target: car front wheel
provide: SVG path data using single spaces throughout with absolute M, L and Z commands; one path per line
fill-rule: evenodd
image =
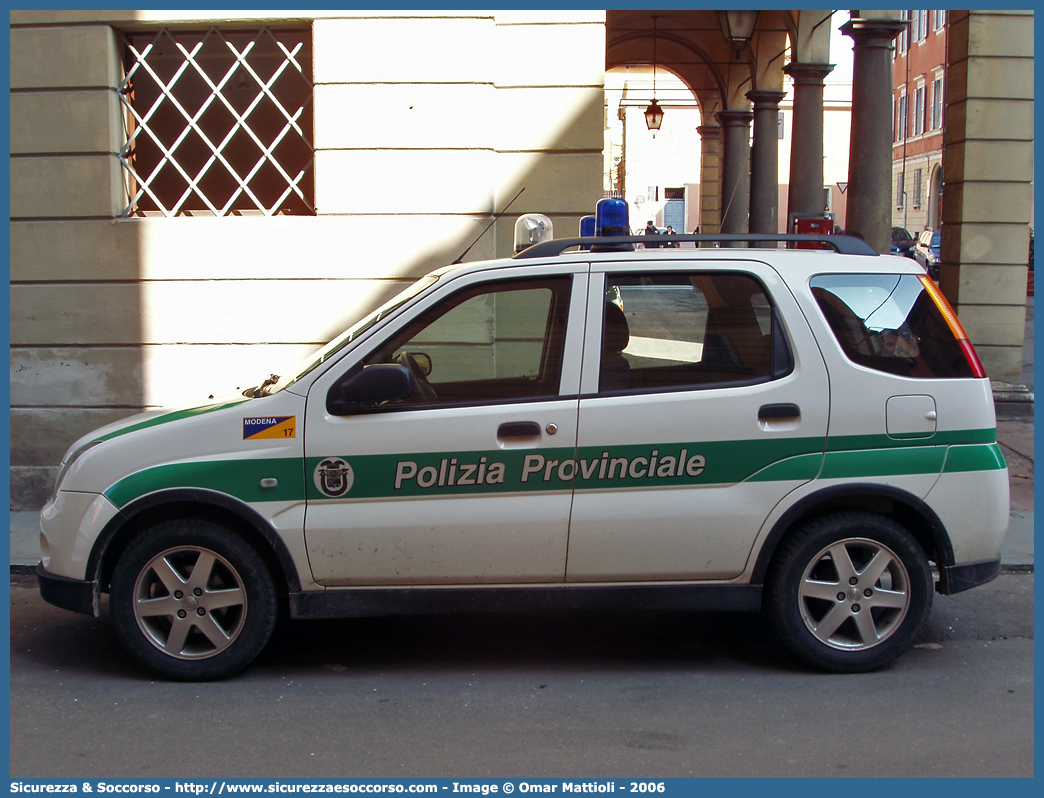
M 867 512 L 847 512 L 829 515 L 810 523 L 782 545 L 765 585 L 770 618 L 779 637 L 794 655 L 816 668 L 836 672 L 860 672 L 878 669 L 894 661 L 911 643 L 930 611 L 934 579 L 925 553 L 907 530 L 887 517 Z
M 278 612 L 272 577 L 257 551 L 238 534 L 212 521 L 184 519 L 160 523 L 149 529 L 131 543 L 116 562 L 110 590 L 110 608 L 118 634 L 129 650 L 149 667 L 167 677 L 179 680 L 206 680 L 226 677 L 244 668 L 259 654 L 273 632 Z

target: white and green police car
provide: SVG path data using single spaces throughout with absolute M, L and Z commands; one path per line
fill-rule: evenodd
M 931 279 L 910 259 L 879 255 L 855 237 L 817 239 L 827 249 L 775 248 L 749 237 L 709 248 L 703 237 L 678 236 L 679 248 L 642 249 L 640 236 L 540 242 L 510 259 L 452 266 L 434 272 L 323 348 L 296 371 L 243 394 L 182 410 L 148 413 L 99 429 L 71 446 L 41 520 L 40 590 L 57 607 L 99 615 L 104 592 L 122 642 L 148 666 L 173 679 L 210 679 L 241 670 L 263 650 L 281 611 L 297 619 L 532 607 L 767 611 L 780 638 L 799 659 L 831 671 L 865 671 L 888 664 L 908 647 L 931 608 L 933 590 L 950 594 L 993 579 L 1008 518 L 1008 471 L 998 445 L 991 386 L 957 318 Z

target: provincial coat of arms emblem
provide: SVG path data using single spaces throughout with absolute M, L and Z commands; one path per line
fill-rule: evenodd
M 354 479 L 352 468 L 346 461 L 340 458 L 333 457 L 323 459 L 317 466 L 314 472 L 314 483 L 322 494 L 332 497 L 338 497 L 346 493 L 352 486 Z

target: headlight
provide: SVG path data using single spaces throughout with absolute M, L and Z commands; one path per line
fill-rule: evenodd
M 62 464 L 57 477 L 55 483 L 51 498 L 52 501 L 56 498 L 62 482 L 64 478 L 76 460 L 90 449 L 104 441 L 101 440 L 94 440 L 86 443 L 74 450 L 70 452 L 64 463 Z

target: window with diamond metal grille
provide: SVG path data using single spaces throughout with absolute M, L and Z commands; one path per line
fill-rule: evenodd
M 162 30 L 123 34 L 125 76 L 119 88 L 126 127 L 125 143 L 119 155 L 125 173 L 128 202 L 123 215 L 314 215 L 314 177 L 312 47 L 310 30 L 224 30 L 213 27 L 205 31 Z

